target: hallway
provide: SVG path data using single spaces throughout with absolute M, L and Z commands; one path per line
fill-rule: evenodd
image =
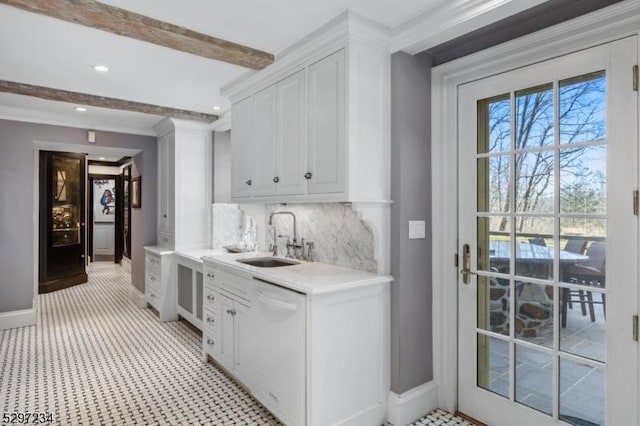
M 203 364 L 201 358 L 201 339 L 181 322 L 159 323 L 150 310 L 137 308 L 128 299 L 129 276 L 118 266 L 108 262 L 99 262 L 89 265 L 89 283 L 38 296 L 41 301 L 37 326 L 0 331 L 0 403 L 3 412 L 53 412 L 54 424 L 213 424 L 217 425 L 236 424 L 274 425 L 279 423 L 248 394 L 211 363 Z

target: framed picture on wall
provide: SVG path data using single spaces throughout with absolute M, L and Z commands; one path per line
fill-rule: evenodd
M 141 208 L 141 176 L 137 176 L 139 177 L 132 178 L 131 182 L 130 193 L 130 200 L 132 208 Z

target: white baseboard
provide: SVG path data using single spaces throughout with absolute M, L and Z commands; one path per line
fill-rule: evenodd
M 36 310 L 32 308 L 33 309 L 27 309 L 0 313 L 0 330 L 2 330 L 33 325 L 35 325 L 37 316 L 36 314 Z
M 130 273 L 131 273 L 131 260 L 123 256 L 122 260 L 121 261 L 121 265 L 124 270 Z
M 431 381 L 403 393 L 399 395 L 393 392 L 390 392 L 388 404 L 388 422 L 395 426 L 405 426 L 436 409 L 438 400 L 437 387 L 435 382 Z
M 130 299 L 137 307 L 142 308 L 146 308 L 147 304 L 146 298 L 144 293 L 141 293 L 137 288 L 132 285 L 129 288 L 129 297 Z

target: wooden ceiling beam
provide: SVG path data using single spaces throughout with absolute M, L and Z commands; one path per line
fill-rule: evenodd
M 211 59 L 222 61 L 248 68 L 259 70 L 275 62 L 272 54 L 197 32 L 175 25 L 126 10 L 92 0 L 0 0 L 0 4 L 4 4 L 27 11 L 106 31 L 114 34 L 148 42 Z
M 80 105 L 119 110 L 129 111 L 188 120 L 210 123 L 218 118 L 216 115 L 147 104 L 125 100 L 81 93 L 27 84 L 2 80 L 0 80 L 0 92 L 9 93 L 39 98 L 48 100 L 65 102 Z

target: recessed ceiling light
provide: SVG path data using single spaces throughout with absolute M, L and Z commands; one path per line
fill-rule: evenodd
M 221 110 L 221 107 L 219 106 L 215 106 L 214 105 L 213 110 L 217 111 Z
M 99 160 L 103 161 L 107 158 L 104 157 L 99 157 Z
M 107 72 L 109 71 L 109 67 L 105 65 L 102 65 L 98 64 L 93 66 L 93 69 L 99 72 Z
M 78 112 L 86 112 L 87 110 L 87 108 L 83 107 L 75 107 L 75 110 Z

